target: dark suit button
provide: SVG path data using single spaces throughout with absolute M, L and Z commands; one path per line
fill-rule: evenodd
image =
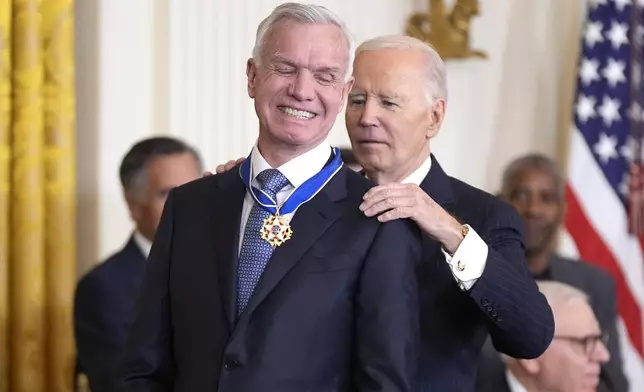
M 482 305 L 487 308 L 488 307 L 490 302 L 488 298 L 484 297 L 481 301 Z
M 496 318 L 498 314 L 496 310 L 492 310 L 491 313 L 492 317 Z
M 503 319 L 502 316 L 499 315 L 496 319 L 497 322 L 502 322 Z
M 232 370 L 237 368 L 241 365 L 240 364 L 237 360 L 231 359 L 228 360 L 227 359 L 224 365 L 225 369 L 230 370 Z

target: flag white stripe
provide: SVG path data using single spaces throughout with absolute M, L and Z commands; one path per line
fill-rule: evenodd
M 629 289 L 635 298 L 640 309 L 644 311 L 644 260 L 641 247 L 637 239 L 628 233 L 628 224 L 626 210 L 606 179 L 597 164 L 583 137 L 575 128 L 572 133 L 571 154 L 569 172 L 569 183 L 574 190 L 585 215 L 597 233 L 603 240 L 615 258 L 624 275 Z
M 640 392 L 644 390 L 644 362 L 638 354 L 630 340 L 624 323 L 622 319 L 619 319 L 618 326 L 618 333 L 620 338 L 620 342 L 622 357 L 622 361 L 624 372 L 629 382 L 629 386 L 630 392 Z

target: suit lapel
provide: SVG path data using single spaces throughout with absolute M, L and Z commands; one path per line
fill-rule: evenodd
M 291 223 L 293 234 L 291 239 L 276 249 L 268 263 L 242 316 L 240 322 L 248 318 L 257 307 L 278 284 L 291 269 L 296 265 L 319 238 L 341 215 L 343 210 L 336 202 L 346 198 L 346 169 L 342 169 L 325 187 L 318 195 L 298 209 Z
M 440 165 L 433 154 L 431 155 L 432 160 L 431 169 L 423 181 L 420 186 L 433 200 L 447 210 L 444 205 L 451 204 L 454 200 L 454 196 L 452 191 L 450 179 Z
M 239 175 L 239 168 L 235 168 L 218 176 L 217 186 L 213 188 L 211 199 L 211 208 L 210 215 L 212 231 L 212 245 L 218 264 L 218 273 L 219 285 L 228 323 L 231 330 L 235 327 L 237 308 L 237 270 L 239 235 L 242 209 L 245 196 L 245 187 Z

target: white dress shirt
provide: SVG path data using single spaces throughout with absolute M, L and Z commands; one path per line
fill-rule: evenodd
M 482 275 L 485 268 L 488 252 L 488 246 L 481 238 L 471 226 L 467 225 L 469 230 L 467 234 L 452 257 L 441 247 L 443 253 L 455 279 L 462 290 L 469 290 Z M 430 155 L 415 171 L 402 181 L 403 184 L 409 183 L 414 184 L 419 186 L 428 174 L 431 168 L 432 160 Z M 459 271 L 459 263 L 462 270 Z
M 511 392 L 528 392 L 527 390 L 512 373 L 509 369 L 506 369 L 506 377 L 510 391 Z
M 134 240 L 136 244 L 146 259 L 148 258 L 152 245 L 151 241 L 150 241 L 142 235 L 139 231 L 135 231 L 133 235 Z
M 331 157 L 332 150 L 330 145 L 326 140 L 319 145 L 311 150 L 293 159 L 277 168 L 289 181 L 289 184 L 280 190 L 276 195 L 276 201 L 279 206 L 283 203 L 293 190 L 322 170 Z M 261 154 L 256 145 L 251 152 L 251 167 L 252 185 L 259 189 L 261 186 L 255 177 L 264 170 L 272 168 Z M 239 252 L 241 249 L 246 224 L 252 208 L 255 202 L 247 188 L 243 204 L 240 229 Z M 281 215 L 290 222 L 296 211 L 292 213 Z

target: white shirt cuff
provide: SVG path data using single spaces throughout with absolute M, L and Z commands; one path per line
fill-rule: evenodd
M 485 268 L 488 254 L 488 246 L 474 230 L 469 225 L 465 225 L 470 229 L 452 257 L 442 246 L 441 249 L 456 281 L 461 289 L 465 291 L 470 289 L 482 275 Z

